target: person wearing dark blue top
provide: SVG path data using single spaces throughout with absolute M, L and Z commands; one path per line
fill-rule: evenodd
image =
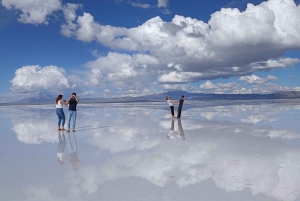
M 76 95 L 76 93 L 72 93 L 72 97 L 70 99 L 69 98 L 67 103 L 69 104 L 68 119 L 68 128 L 67 132 L 70 132 L 70 122 L 72 118 L 72 132 L 76 132 L 75 128 L 76 124 L 76 117 L 77 113 L 76 110 L 77 104 L 79 101 Z
M 181 116 L 181 112 L 183 105 L 184 100 L 184 96 L 182 95 L 180 100 L 178 101 L 179 103 L 177 117 L 178 118 L 182 117 Z

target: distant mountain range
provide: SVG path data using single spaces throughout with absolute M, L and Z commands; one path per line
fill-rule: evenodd
M 296 99 L 300 98 L 300 91 L 280 91 L 275 93 L 269 94 L 217 94 L 195 93 L 191 93 L 184 91 L 171 91 L 167 92 L 149 95 L 134 97 L 128 97 L 106 98 L 89 98 L 79 97 L 81 102 L 86 103 L 101 103 L 134 102 L 160 102 L 165 101 L 166 96 L 170 96 L 171 100 L 179 100 L 182 94 L 185 96 L 185 100 L 193 100 L 197 101 L 206 100 L 252 100 L 275 99 Z M 32 103 L 37 104 L 53 103 L 56 97 L 51 96 L 43 97 L 36 97 L 28 99 L 20 100 L 13 103 L 8 103 L 15 105 L 28 104 Z M 8 104 L 2 103 L 0 105 L 6 105 Z
M 167 92 L 154 94 L 136 97 L 109 98 L 104 99 L 92 100 L 86 100 L 87 102 L 91 101 L 96 102 L 101 102 L 103 103 L 108 102 L 112 103 L 113 102 L 157 102 L 165 101 L 166 96 L 171 96 L 169 97 L 173 100 L 179 100 L 182 95 L 186 96 L 185 97 L 185 100 L 218 100 L 250 100 L 257 99 L 255 100 L 272 99 L 293 99 L 300 98 L 300 92 L 296 91 L 280 91 L 275 93 L 269 94 L 217 94 L 195 93 L 191 93 L 184 91 L 171 91 Z

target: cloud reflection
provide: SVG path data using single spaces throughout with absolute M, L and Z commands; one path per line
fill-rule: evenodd
M 287 108 L 262 105 L 260 109 L 256 106 L 234 106 L 211 108 L 191 108 L 186 110 L 183 119 L 174 120 L 163 117 L 167 110 L 138 107 L 134 108 L 117 107 L 107 107 L 96 110 L 92 108 L 81 108 L 83 113 L 79 112 L 80 121 L 77 136 L 81 136 L 80 140 L 87 146 L 91 146 L 99 152 L 105 152 L 109 151 L 110 155 L 104 158 L 98 158 L 91 164 L 86 164 L 83 160 L 77 171 L 70 171 L 63 177 L 69 192 L 76 190 L 76 194 L 81 198 L 86 198 L 87 195 L 96 195 L 100 188 L 104 186 L 109 182 L 117 182 L 121 179 L 141 178 L 154 185 L 153 188 L 164 187 L 170 182 L 175 182 L 179 188 L 195 185 L 211 180 L 215 182 L 215 186 L 227 192 L 239 192 L 249 188 L 253 195 L 263 194 L 279 200 L 293 201 L 300 197 L 300 147 L 289 147 L 285 140 L 300 138 L 299 131 L 288 127 L 277 128 L 285 123 L 285 117 L 290 115 L 294 107 L 289 105 Z M 16 116 L 13 122 L 15 128 L 22 124 L 22 129 L 15 129 L 19 140 L 26 143 L 47 142 L 57 141 L 57 135 L 52 134 L 54 141 L 46 140 L 48 135 L 38 131 L 37 127 L 32 127 L 34 120 L 29 118 L 25 121 Z M 267 124 L 242 123 L 241 119 L 260 113 L 264 115 L 276 113 L 277 121 L 263 121 Z M 199 111 L 213 112 L 214 110 L 232 112 L 232 119 L 226 114 L 226 121 L 213 119 L 207 120 L 202 117 Z M 49 118 L 41 121 L 43 127 L 53 125 L 55 128 L 55 121 Z M 51 201 L 49 192 L 56 192 L 54 188 L 47 187 L 51 189 L 40 188 Z M 176 138 L 183 138 L 187 140 L 168 140 L 165 135 Z M 30 188 L 28 188 L 26 195 L 30 195 Z M 72 200 L 67 195 L 64 200 Z M 245 113 L 238 114 L 241 110 Z M 27 138 L 31 140 L 23 140 Z

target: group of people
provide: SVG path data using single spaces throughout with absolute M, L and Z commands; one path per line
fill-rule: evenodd
M 64 126 L 65 124 L 65 116 L 63 108 L 63 106 L 69 106 L 68 113 L 68 127 L 67 132 L 70 132 L 70 123 L 72 118 L 72 132 L 76 132 L 75 128 L 76 124 L 76 115 L 77 115 L 76 111 L 77 103 L 79 102 L 79 98 L 78 100 L 76 93 L 72 93 L 72 97 L 66 100 L 63 100 L 63 95 L 58 95 L 58 97 L 56 99 L 56 113 L 58 117 L 58 130 L 65 130 Z
M 171 100 L 169 96 L 166 97 L 166 100 L 170 107 L 171 113 L 173 118 L 179 118 L 181 117 L 181 111 L 183 106 L 184 100 L 184 96 L 182 95 L 180 99 L 180 100 L 177 101 Z M 174 104 L 172 103 L 179 103 L 178 108 L 178 110 L 177 117 L 175 117 L 174 112 Z
M 65 130 L 64 126 L 65 124 L 65 116 L 63 108 L 63 106 L 69 106 L 68 113 L 68 124 L 67 132 L 70 132 L 70 128 L 71 120 L 72 118 L 72 132 L 76 132 L 75 128 L 76 124 L 76 118 L 77 114 L 76 110 L 79 100 L 77 97 L 76 93 L 72 93 L 72 97 L 66 100 L 63 100 L 63 95 L 58 95 L 55 102 L 56 102 L 56 112 L 58 119 L 58 130 Z M 181 111 L 183 106 L 184 100 L 184 96 L 182 95 L 180 99 L 181 100 L 175 101 L 171 100 L 169 96 L 166 97 L 166 101 L 167 101 L 170 107 L 171 113 L 173 118 L 180 118 L 181 116 Z M 174 112 L 174 103 L 179 103 L 177 117 L 175 117 Z

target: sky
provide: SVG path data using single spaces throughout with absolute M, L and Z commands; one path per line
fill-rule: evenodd
M 201 93 L 233 93 L 237 94 L 260 93 L 271 93 L 283 90 L 300 91 L 300 0 L 271 0 L 267 1 L 255 0 L 230 1 L 224 0 L 205 0 L 201 1 L 189 0 L 84 0 L 63 1 L 57 0 L 1 0 L 0 13 L 0 80 L 0 102 L 7 102 L 23 98 L 47 96 L 68 95 L 74 92 L 83 97 L 137 96 L 173 90 L 180 90 Z

